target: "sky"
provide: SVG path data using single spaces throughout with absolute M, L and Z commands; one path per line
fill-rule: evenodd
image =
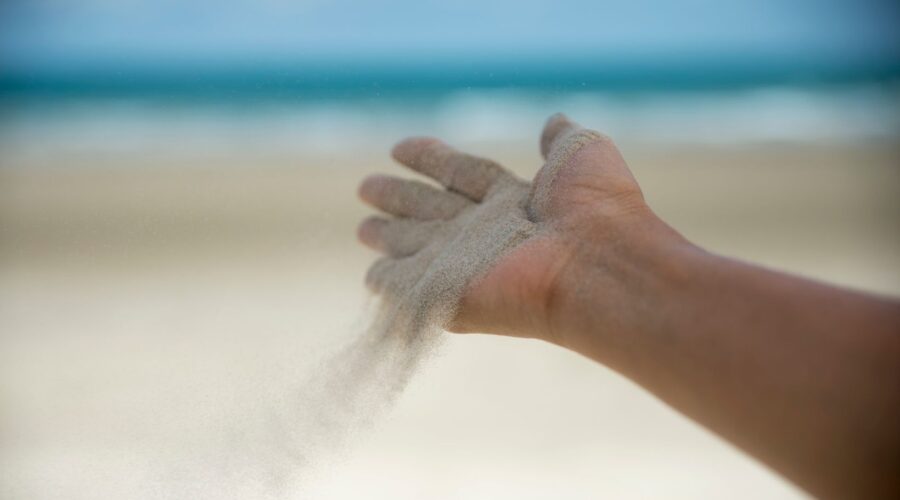
M 865 60 L 897 62 L 900 58 L 900 2 L 863 0 L 638 0 L 611 2 L 583 0 L 522 0 L 495 2 L 480 0 L 392 0 L 381 2 L 334 0 L 3 0 L 0 4 L 0 60 L 7 69 L 118 62 L 141 63 L 208 61 L 228 62 L 342 58 L 385 60 L 460 58 L 493 59 L 589 54 L 611 58 L 702 57 L 725 54 L 772 58 L 795 58 L 856 61 Z

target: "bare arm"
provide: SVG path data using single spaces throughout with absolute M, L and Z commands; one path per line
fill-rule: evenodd
M 766 270 L 705 252 L 662 230 L 629 238 L 613 255 L 598 249 L 583 248 L 561 277 L 552 313 L 557 339 L 561 344 L 618 370 L 675 408 L 740 447 L 817 496 L 843 498 L 897 498 L 900 469 L 900 307 L 895 303 Z M 614 277 L 605 269 L 614 265 Z
M 605 136 L 581 129 L 560 115 L 546 125 L 541 144 L 546 160 L 524 202 L 535 234 L 495 262 L 488 271 L 470 283 L 449 330 L 460 332 L 482 332 L 540 338 L 579 352 L 624 374 L 675 408 L 729 440 L 813 494 L 824 497 L 897 497 L 900 490 L 900 306 L 897 302 L 843 290 L 716 256 L 691 244 L 653 214 L 615 145 Z M 415 167 L 437 142 L 422 138 L 403 142 L 394 152 L 399 162 Z M 387 206 L 386 193 L 369 180 L 360 190 L 363 198 L 379 208 Z M 376 248 L 389 247 L 370 221 L 361 227 L 361 240 Z

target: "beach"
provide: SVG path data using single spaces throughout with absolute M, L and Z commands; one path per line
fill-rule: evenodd
M 0 500 L 163 500 L 797 499 L 891 487 L 893 398 L 890 325 L 900 293 L 900 11 L 896 2 L 721 2 L 451 1 L 349 2 L 0 0 Z M 628 170 L 657 216 L 704 251 L 890 299 L 872 301 L 752 270 L 680 245 L 657 252 L 638 245 L 680 241 L 644 213 Z M 590 153 L 608 163 L 602 175 L 571 176 L 564 166 L 591 132 L 569 130 L 557 113 L 613 139 L 628 168 L 603 144 Z M 458 304 L 476 320 L 495 316 L 523 338 L 443 332 L 441 325 L 467 329 L 467 313 L 451 319 Z M 398 140 L 436 137 L 459 150 L 494 160 L 526 182 L 543 166 L 541 181 L 530 187 L 483 162 L 455 155 L 428 141 Z M 549 303 L 548 336 L 582 354 L 531 338 L 543 321 L 514 303 Z M 698 420 L 682 416 L 640 386 L 592 359 L 610 363 Z M 396 222 L 373 218 L 374 206 L 422 220 Z M 465 288 L 497 261 L 502 264 L 468 296 Z M 450 187 L 451 193 L 390 159 L 396 158 Z M 558 260 L 564 255 L 592 266 L 585 274 Z M 614 215 L 637 225 L 602 225 Z M 542 286 L 559 269 L 561 287 Z M 370 175 L 387 174 L 427 184 L 400 182 Z
M 256 432 L 270 409 L 284 401 L 323 356 L 361 332 L 369 299 L 361 281 L 375 254 L 355 242 L 355 226 L 369 211 L 356 197 L 357 184 L 367 173 L 402 173 L 387 156 L 390 145 L 353 144 L 318 152 L 295 148 L 178 147 L 68 148 L 28 144 L 3 155 L 0 171 L 0 493 L 9 498 L 90 498 L 127 495 L 159 488 L 157 497 L 215 497 L 217 474 L 246 473 L 256 467 L 264 478 L 266 465 L 228 456 L 229 443 L 270 456 Z M 606 498 L 664 497 L 797 498 L 804 496 L 748 457 L 672 411 L 613 372 L 575 354 L 542 342 L 477 335 L 448 336 L 436 355 L 427 361 L 393 409 L 295 485 L 276 486 L 314 498 L 490 498 Z M 900 294 L 900 197 L 900 151 L 891 140 L 697 144 L 626 141 L 620 145 L 652 208 L 681 233 L 709 250 L 836 284 L 883 294 Z M 540 167 L 536 141 L 470 141 L 459 146 L 495 159 L 527 179 Z M 203 467 L 197 457 L 222 457 L 228 458 Z M 247 494 L 272 488 L 249 483 Z M 167 470 L 167 484 L 160 486 L 159 470 Z

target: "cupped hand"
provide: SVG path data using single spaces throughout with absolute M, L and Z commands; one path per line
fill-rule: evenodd
M 556 318 L 559 301 L 577 289 L 578 261 L 602 259 L 603 250 L 611 249 L 651 214 L 636 182 L 615 145 L 607 136 L 580 127 L 559 113 L 547 121 L 539 142 L 544 163 L 531 183 L 519 179 L 493 161 L 460 152 L 434 138 L 410 138 L 399 143 L 391 153 L 398 162 L 437 181 L 442 188 L 422 182 L 381 175 L 367 177 L 359 188 L 360 198 L 389 216 L 370 216 L 359 225 L 358 236 L 364 244 L 385 254 L 368 271 L 366 285 L 389 300 L 420 300 L 427 297 L 408 296 L 413 292 L 454 302 L 443 326 L 451 332 L 478 332 L 541 338 L 560 343 Z

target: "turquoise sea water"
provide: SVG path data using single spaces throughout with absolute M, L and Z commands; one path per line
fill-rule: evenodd
M 371 98 L 430 99 L 461 90 L 514 89 L 551 94 L 565 92 L 594 91 L 627 95 L 649 92 L 688 92 L 734 90 L 776 86 L 812 88 L 893 82 L 900 82 L 900 60 L 842 60 L 780 59 L 709 57 L 701 59 L 663 58 L 610 59 L 585 56 L 496 60 L 460 59 L 364 60 L 342 59 L 269 63 L 158 63 L 122 61 L 100 65 L 82 64 L 10 68 L 0 73 L 0 95 L 7 97 L 95 96 L 162 97 L 197 99 L 276 99 Z
M 128 64 L 21 69 L 0 74 L 0 149 L 15 150 L 56 147 L 89 149 L 167 147 L 231 147 L 235 144 L 250 144 L 259 148 L 323 150 L 345 147 L 348 140 L 360 147 L 382 147 L 407 134 L 432 134 L 457 142 L 515 141 L 532 136 L 546 117 L 559 110 L 620 139 L 647 142 L 734 143 L 767 141 L 868 140 L 900 137 L 900 64 L 845 61 L 822 62 L 709 59 L 704 61 L 549 59 L 523 61 L 465 62 L 394 61 L 386 62 L 323 61 L 288 64 L 222 65 Z

